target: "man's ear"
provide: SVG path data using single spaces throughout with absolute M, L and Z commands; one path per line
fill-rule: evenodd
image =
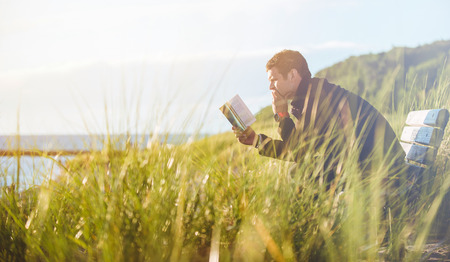
M 299 75 L 298 71 L 294 68 L 293 68 L 289 71 L 288 76 L 289 80 L 293 80 L 296 75 Z

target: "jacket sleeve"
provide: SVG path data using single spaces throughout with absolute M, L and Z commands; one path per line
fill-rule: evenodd
M 290 149 L 291 146 L 289 141 L 291 136 L 295 130 L 295 124 L 291 118 L 285 118 L 280 121 L 278 131 L 282 140 L 275 140 L 263 134 L 260 134 L 261 143 L 258 148 L 259 154 L 265 156 L 290 161 L 294 161 L 294 157 L 292 156 L 292 152 Z

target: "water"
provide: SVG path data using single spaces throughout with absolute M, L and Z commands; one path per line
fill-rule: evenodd
M 39 185 L 45 180 L 55 178 L 61 171 L 58 163 L 62 164 L 74 157 L 73 155 L 53 156 L 44 157 L 36 156 L 23 156 L 18 157 L 14 153 L 19 149 L 23 151 L 72 152 L 74 153 L 82 151 L 98 151 L 102 150 L 106 136 L 102 135 L 30 135 L 26 136 L 0 136 L 0 150 L 2 153 L 0 156 L 0 187 L 17 182 L 17 174 L 19 166 L 19 179 L 20 177 L 19 189 L 22 190 L 34 185 Z M 135 135 L 129 136 L 119 135 L 108 137 L 116 149 L 125 149 L 127 144 L 131 144 L 143 149 L 147 147 L 152 139 L 158 139 L 160 143 L 173 144 L 182 144 L 194 138 L 190 135 L 186 134 L 173 134 L 161 136 L 154 138 L 149 135 Z M 206 135 L 197 135 L 197 139 Z
M 20 178 L 19 189 L 22 190 L 34 185 L 40 185 L 44 180 L 53 179 L 61 172 L 58 162 L 63 165 L 68 160 L 74 156 L 55 157 L 43 158 L 45 157 L 27 156 L 21 156 L 19 160 L 17 157 L 7 156 L 9 157 L 0 157 L 0 187 L 14 183 L 17 184 L 17 177 L 18 161 L 20 161 L 19 180 Z

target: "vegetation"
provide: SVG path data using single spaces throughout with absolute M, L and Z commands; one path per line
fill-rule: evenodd
M 208 137 L 194 142 L 176 146 L 154 142 L 144 151 L 135 145 L 127 145 L 123 148 L 114 148 L 115 141 L 108 142 L 102 152 L 80 155 L 65 165 L 61 174 L 52 174 L 38 187 L 19 193 L 11 187 L 2 188 L 0 199 L 0 259 L 8 261 L 78 261 L 82 260 L 119 261 L 195 261 L 216 258 L 221 260 L 270 261 L 322 260 L 335 261 L 411 260 L 426 259 L 421 252 L 427 239 L 449 237 L 447 226 L 449 222 L 448 203 L 442 205 L 450 189 L 450 136 L 448 127 L 436 163 L 426 172 L 419 193 L 412 201 L 399 197 L 397 215 L 392 214 L 383 201 L 383 191 L 379 178 L 387 177 L 381 165 L 376 176 L 362 177 L 357 167 L 355 152 L 341 156 L 342 175 L 335 179 L 330 191 L 316 182 L 323 173 L 324 159 L 308 151 L 294 173 L 291 163 L 258 156 L 256 150 L 238 144 L 231 132 Z M 408 111 L 419 109 L 448 107 L 450 79 L 448 74 L 441 73 L 432 85 L 408 85 L 407 92 L 398 92 L 395 110 L 383 112 L 397 132 L 401 129 Z M 276 127 L 272 121 L 270 108 L 265 108 L 258 114 L 254 129 L 275 137 Z M 368 97 L 371 103 L 381 99 L 395 87 L 404 88 L 395 84 L 390 86 L 384 85 L 375 93 Z M 349 83 L 331 80 L 345 87 L 353 85 Z
M 400 104 L 408 104 L 401 101 L 406 97 L 410 97 L 412 92 L 421 91 L 414 96 L 421 96 L 418 101 L 425 101 L 423 96 L 439 82 L 441 77 L 450 75 L 450 64 L 447 60 L 450 56 L 450 40 L 446 41 L 440 41 L 415 48 L 398 47 L 394 48 L 388 52 L 377 54 L 370 54 L 357 57 L 351 57 L 342 62 L 336 64 L 317 73 L 318 77 L 326 77 L 331 83 L 338 83 L 343 87 L 362 96 L 372 103 L 375 107 L 385 112 L 393 112 L 397 111 Z M 419 106 L 425 106 L 415 104 L 414 107 Z

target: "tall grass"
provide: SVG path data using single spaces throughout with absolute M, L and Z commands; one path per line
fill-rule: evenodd
M 317 182 L 323 174 L 324 159 L 309 151 L 305 152 L 302 162 L 293 169 L 294 163 L 260 157 L 255 150 L 238 144 L 231 133 L 225 133 L 190 143 L 174 146 L 154 140 L 145 150 L 131 144 L 117 150 L 117 141 L 107 140 L 101 152 L 78 156 L 63 167 L 56 179 L 44 181 L 41 185 L 20 193 L 11 188 L 3 187 L 0 197 L 0 259 L 10 261 L 199 261 L 211 259 L 217 261 L 290 261 L 319 260 L 335 261 L 416 260 L 421 258 L 423 246 L 429 238 L 439 209 L 450 186 L 449 147 L 449 132 L 447 128 L 436 165 L 424 174 L 424 182 L 413 202 L 398 196 L 395 211 L 386 207 L 382 178 L 386 178 L 386 164 L 375 168 L 377 174 L 368 178 L 361 175 L 357 163 L 357 155 L 345 149 L 338 157 L 341 171 L 328 190 L 326 185 Z M 401 105 L 402 110 L 388 117 L 397 130 L 403 125 L 407 112 L 413 109 L 440 108 L 448 106 L 442 96 L 448 96 L 449 79 L 441 79 L 434 91 L 422 98 L 414 91 Z M 274 134 L 275 126 L 263 123 L 254 125 L 256 130 Z

